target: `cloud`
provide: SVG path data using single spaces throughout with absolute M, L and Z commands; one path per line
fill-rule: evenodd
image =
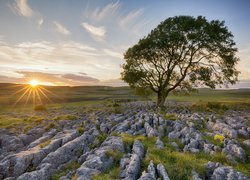
M 140 8 L 142 9 L 134 10 L 130 12 L 125 16 L 121 19 L 119 23 L 121 27 L 126 27 L 132 24 L 133 22 L 134 24 L 134 20 L 143 14 L 144 9 Z
M 17 44 L 11 44 L 4 42 L 0 42 L 0 75 L 6 75 L 6 70 L 13 72 L 18 71 L 44 71 L 48 73 L 70 74 L 85 75 L 77 72 L 83 72 L 87 74 L 91 77 L 102 80 L 109 79 L 115 77 L 119 77 L 120 73 L 120 64 L 122 63 L 122 59 L 116 59 L 113 57 L 119 54 L 111 54 L 108 50 L 98 49 L 92 46 L 82 43 L 74 41 L 65 41 L 53 42 L 45 41 L 25 42 Z M 9 76 L 17 76 L 15 75 L 9 74 Z
M 41 84 L 50 85 L 88 85 L 92 84 L 92 85 L 98 82 L 99 82 L 99 80 L 95 78 L 91 77 L 87 75 L 69 74 L 50 73 L 44 72 L 24 71 L 18 71 L 16 72 L 22 76 L 23 77 L 17 78 L 13 78 L 5 76 L 1 78 L 1 76 L 0 75 L 0 79 L 3 82 L 4 79 L 8 81 L 4 81 L 5 82 L 13 82 L 26 83 L 33 79 L 34 79 L 38 80 Z
M 33 11 L 28 4 L 27 0 L 16 0 L 14 4 L 10 5 L 11 10 L 15 13 L 21 16 L 27 17 L 29 18 L 33 16 Z
M 38 20 L 38 28 L 40 29 L 42 25 L 44 22 L 44 21 L 45 20 L 42 19 Z
M 21 76 L 19 77 L 12 77 L 0 75 L 0 83 L 14 83 L 27 84 L 30 80 L 35 79 L 39 82 L 44 85 L 62 85 L 66 86 L 66 85 L 70 86 L 89 85 L 113 86 L 128 86 L 125 82 L 118 78 L 116 79 L 112 79 L 101 81 L 100 80 L 87 75 L 86 73 L 71 74 L 67 74 L 49 73 L 43 72 L 23 71 L 17 71 L 17 73 Z M 85 75 L 80 75 L 83 74 Z
M 56 31 L 62 34 L 66 35 L 70 35 L 71 33 L 67 28 L 58 22 L 56 21 L 54 21 L 54 23 L 56 27 Z
M 110 56 L 117 58 L 122 59 L 123 57 L 122 53 L 120 53 L 107 49 L 102 50 L 104 51 L 104 53 Z
M 103 40 L 105 36 L 106 32 L 106 31 L 105 27 L 101 26 L 97 27 L 98 26 L 94 26 L 86 22 L 82 23 L 81 26 L 89 33 L 90 33 L 93 38 L 98 41 Z
M 101 20 L 110 16 L 112 16 L 117 12 L 120 7 L 120 4 L 118 0 L 117 2 L 108 4 L 104 7 L 102 9 L 98 7 L 98 8 L 95 9 L 91 15 L 93 19 L 97 20 L 97 21 Z
M 250 79 L 250 46 L 247 46 L 247 47 L 240 49 L 238 53 L 237 54 L 237 55 L 240 59 L 240 61 L 237 66 L 238 70 L 240 71 L 239 78 L 240 79 Z
M 84 72 L 85 75 L 68 74 L 64 74 L 62 77 L 69 80 L 74 81 L 80 82 L 91 83 L 99 82 L 99 80 L 95 78 L 87 76 Z

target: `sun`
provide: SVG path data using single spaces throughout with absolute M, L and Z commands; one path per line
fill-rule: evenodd
M 40 84 L 39 83 L 37 80 L 33 79 L 34 80 L 29 81 L 29 85 L 33 87 L 35 87 Z

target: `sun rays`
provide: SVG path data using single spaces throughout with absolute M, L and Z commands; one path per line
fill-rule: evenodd
M 29 81 L 27 85 L 24 85 L 21 89 L 16 91 L 13 95 L 20 95 L 15 102 L 14 105 L 21 104 L 26 105 L 30 102 L 32 102 L 33 105 L 43 104 L 47 102 L 52 103 L 53 103 L 52 99 L 50 97 L 54 96 L 58 98 L 58 96 L 41 85 L 38 80 L 34 79 L 33 79 Z

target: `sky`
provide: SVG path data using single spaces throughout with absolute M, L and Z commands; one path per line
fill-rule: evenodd
M 250 87 L 250 1 L 246 0 L 177 0 L 159 0 L 155 1 L 149 0 L 121 0 L 117 1 L 107 0 L 76 0 L 72 1 L 64 0 L 0 0 L 0 82 L 25 83 L 33 79 L 37 79 L 40 83 L 48 85 L 106 85 L 115 86 L 126 85 L 120 80 L 121 64 L 124 64 L 123 54 L 128 48 L 137 43 L 139 39 L 144 37 L 162 21 L 170 17 L 181 15 L 199 16 L 200 15 L 204 16 L 209 20 L 217 19 L 224 20 L 226 25 L 233 34 L 237 46 L 239 51 L 236 55 L 241 59 L 237 67 L 241 73 L 239 76 L 240 82 L 235 87 Z

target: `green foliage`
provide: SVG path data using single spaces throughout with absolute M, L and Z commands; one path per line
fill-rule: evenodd
M 122 158 L 123 154 L 123 153 L 117 151 L 111 150 L 109 150 L 105 152 L 106 155 L 113 158 L 113 160 L 114 166 L 118 166 L 121 158 Z
M 220 140 L 224 138 L 223 136 L 221 137 L 220 138 L 217 134 L 216 138 L 214 135 L 214 137 L 212 136 L 203 136 L 203 139 L 208 141 L 210 143 L 220 147 L 223 148 L 224 144 L 223 141 Z
M 223 143 L 225 137 L 223 135 L 217 134 L 214 136 L 214 140 L 216 141 L 220 141 L 218 142 Z
M 99 142 L 99 144 L 103 143 L 106 139 L 108 135 L 104 133 L 100 134 L 97 136 L 97 138 Z
M 77 120 L 78 117 L 74 115 L 59 115 L 61 116 L 54 117 L 53 120 L 57 120 L 55 121 L 60 120 Z
M 227 110 L 228 110 L 228 106 L 222 103 L 218 102 L 206 102 L 198 101 L 200 102 L 193 103 L 191 108 L 196 111 L 206 112 L 206 111 L 210 112 L 214 112 L 223 113 Z
M 126 61 L 123 65 L 122 79 L 134 88 L 141 88 L 150 89 L 158 95 L 158 106 L 162 106 L 169 93 L 174 90 L 187 92 L 200 85 L 204 85 L 214 89 L 216 85 L 225 84 L 234 84 L 237 80 L 238 72 L 235 67 L 239 59 L 236 56 L 237 49 L 233 40 L 233 36 L 226 26 L 224 25 L 224 21 L 215 20 L 209 21 L 204 17 L 200 16 L 196 18 L 191 16 L 178 16 L 169 18 L 162 22 L 145 37 L 132 47 L 125 52 L 124 57 Z
M 164 115 L 164 119 L 168 120 L 172 120 L 173 121 L 177 120 L 177 118 L 176 114 L 171 113 L 167 113 Z
M 48 140 L 44 142 L 39 145 L 40 148 L 44 148 L 50 144 L 51 142 L 50 138 L 49 140 Z
M 78 162 L 74 161 L 71 162 L 67 164 L 67 165 L 63 167 L 58 171 L 52 175 L 51 180 L 59 180 L 60 178 L 61 177 L 67 175 L 67 174 L 69 171 L 78 169 L 80 166 L 80 164 Z
M 46 131 L 50 131 L 49 130 L 56 127 L 56 124 L 54 122 L 50 122 L 45 128 Z
M 79 127 L 78 126 L 77 131 L 79 134 L 83 134 L 84 132 L 84 127 Z
M 120 170 L 120 168 L 118 167 L 114 167 L 110 169 L 109 170 L 100 174 L 96 175 L 91 178 L 93 180 L 111 180 L 118 179 L 119 174 Z

